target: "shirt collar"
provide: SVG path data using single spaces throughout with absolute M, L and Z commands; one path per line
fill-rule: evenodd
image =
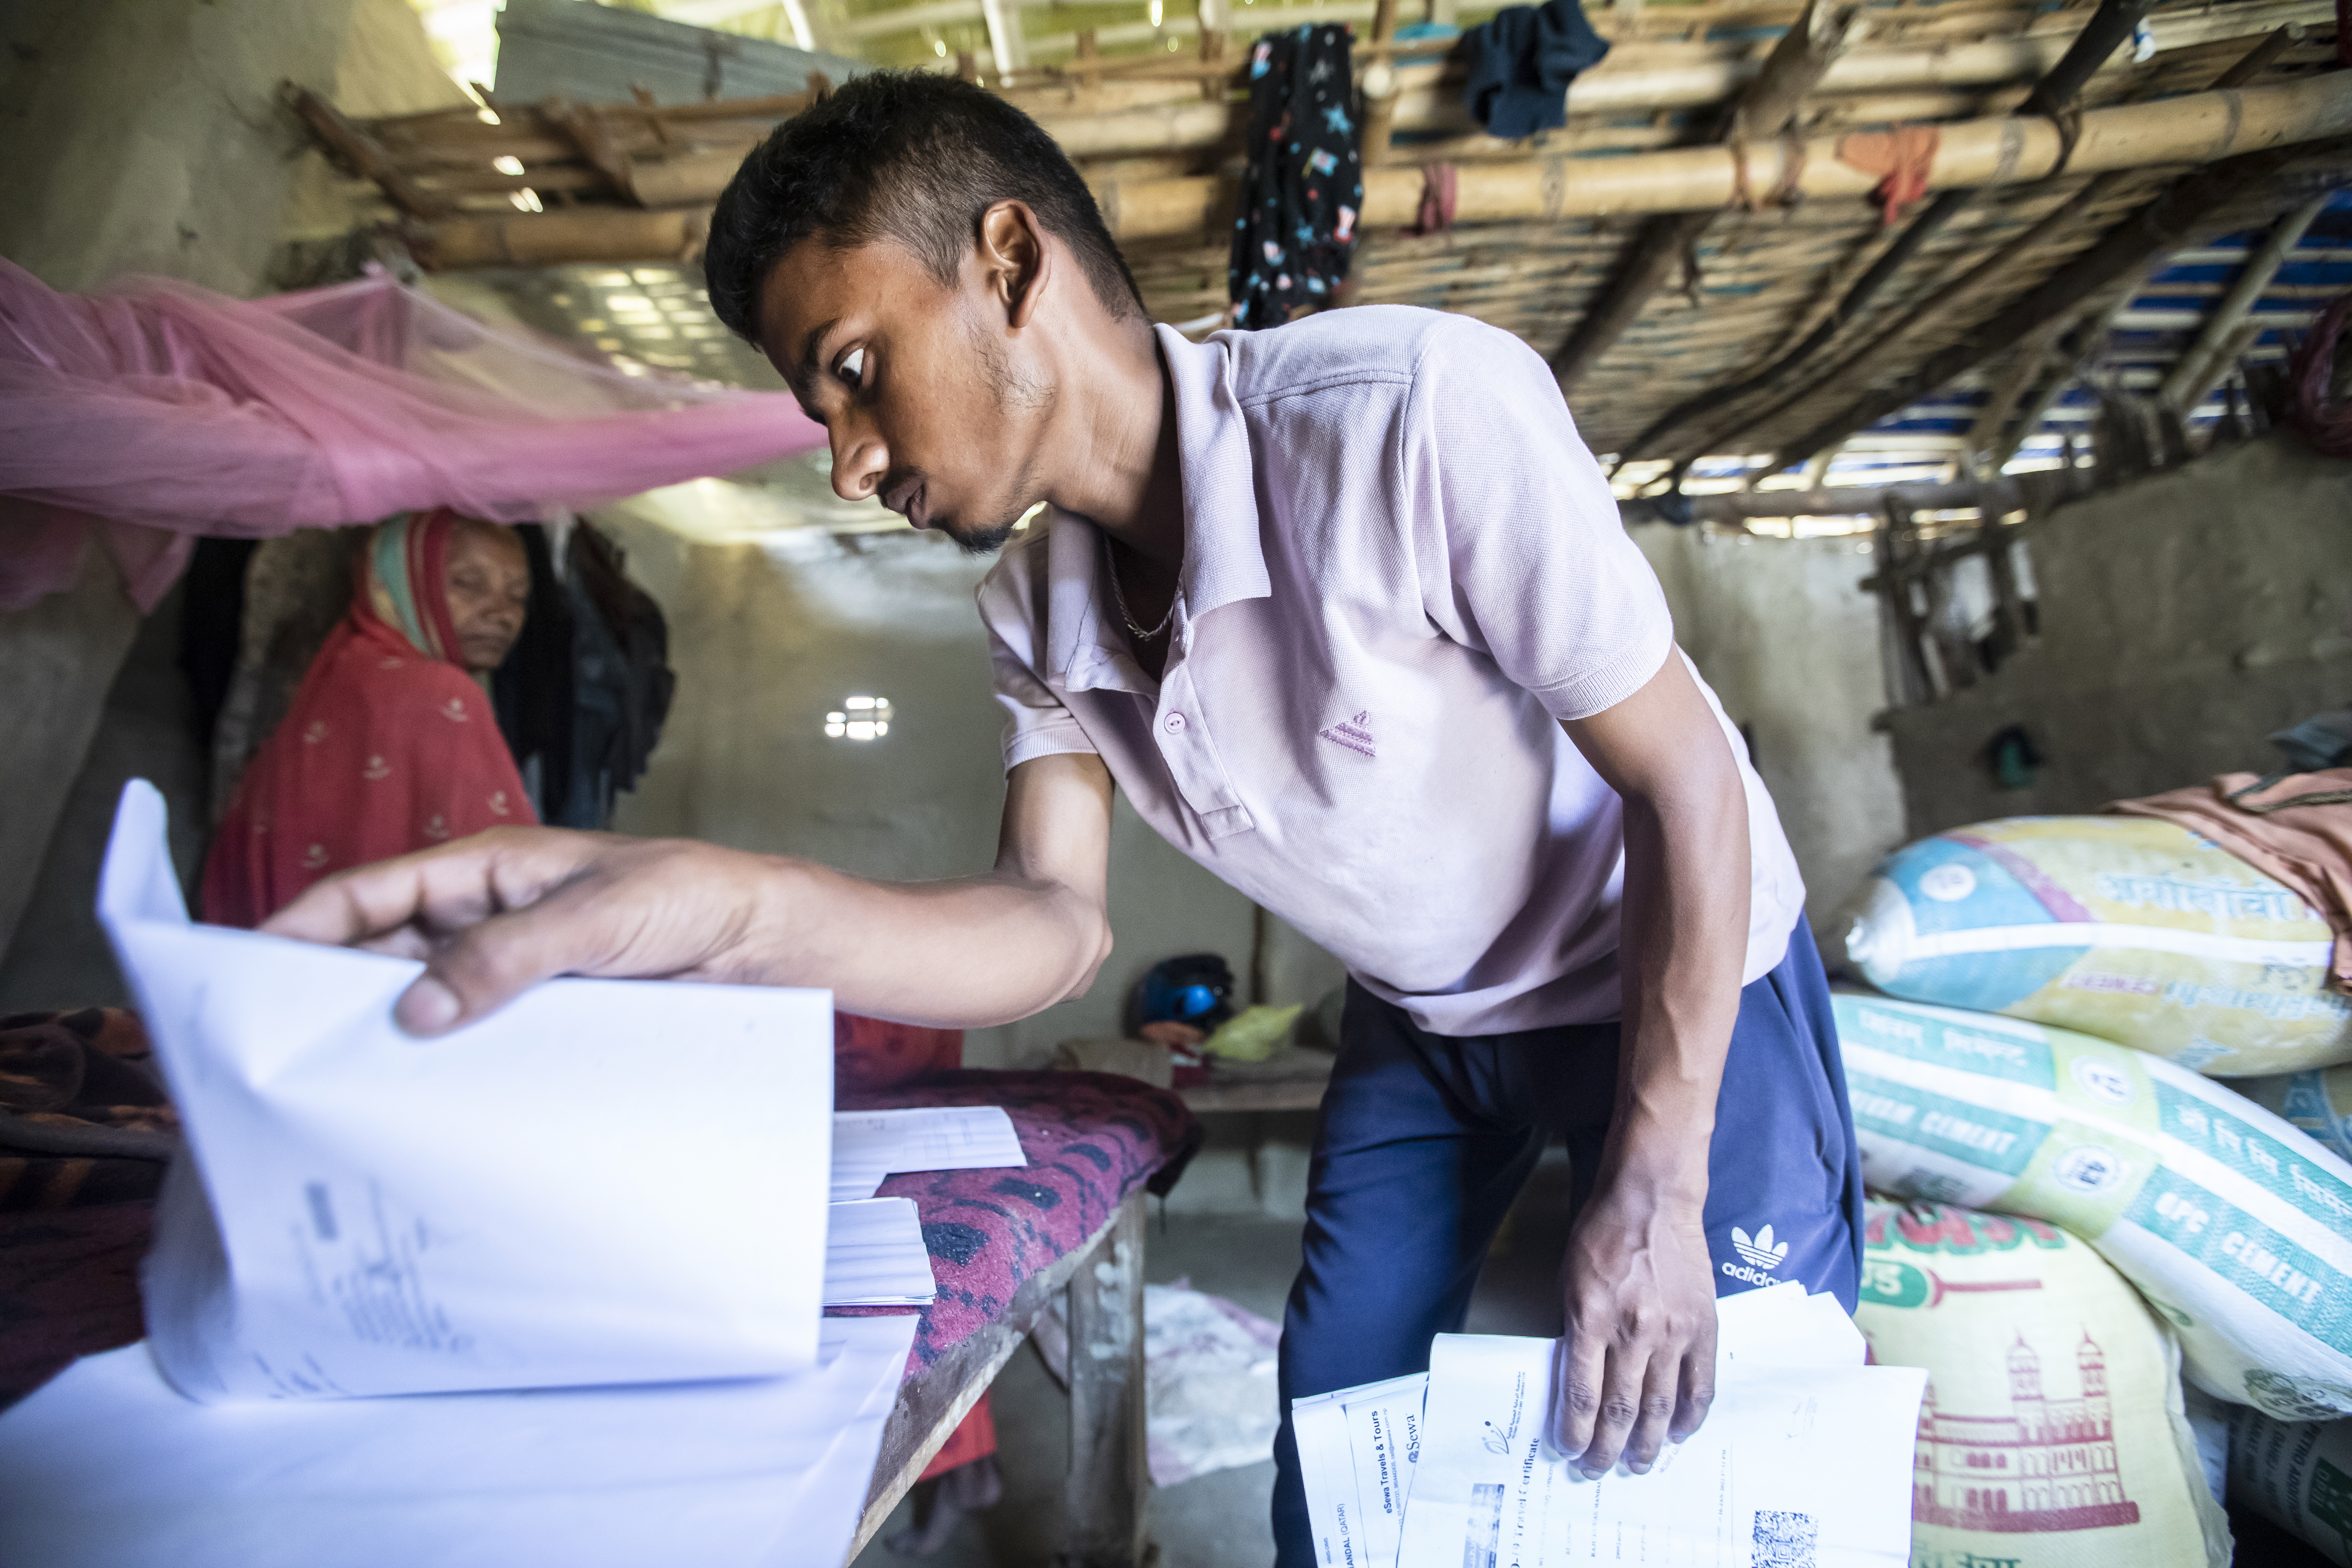
M 1173 389 L 1184 510 L 1185 540 L 1173 634 L 1188 650 L 1199 618 L 1223 605 L 1272 594 L 1260 533 L 1254 456 L 1239 400 L 1234 389 L 1232 356 L 1222 333 L 1197 346 L 1164 324 L 1154 329 Z M 1067 690 L 1103 687 L 1150 693 L 1157 688 L 1129 656 L 1111 606 L 1100 601 L 1102 550 L 1099 531 L 1091 521 L 1054 509 L 1048 547 L 1049 678 Z

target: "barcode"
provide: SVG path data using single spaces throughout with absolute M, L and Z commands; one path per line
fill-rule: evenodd
M 1474 1484 L 1466 1524 L 1464 1568 L 1496 1568 L 1499 1547 L 1499 1530 L 1505 1488 L 1502 1484 Z
M 1812 1516 L 1802 1512 L 1760 1510 L 1755 1514 L 1751 1568 L 1816 1568 L 1817 1524 Z

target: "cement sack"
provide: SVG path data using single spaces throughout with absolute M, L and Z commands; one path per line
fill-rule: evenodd
M 1832 921 L 1831 943 L 1877 989 L 1913 1000 L 2008 1015 L 2114 1040 L 2218 1077 L 2276 1074 L 2352 1060 L 2352 999 L 2326 989 L 2333 939 L 2329 926 L 2292 890 L 2189 830 L 2155 818 L 2017 817 L 1952 829 L 1894 851 Z
M 2298 1128 L 2339 1156 L 2352 1162 L 2352 1067 L 2338 1067 L 2263 1079 L 2234 1080 L 2231 1086 L 2263 1107 Z
M 2013 1562 L 2041 1568 L 2228 1568 L 2232 1550 L 2225 1517 L 2210 1493 L 2185 1407 L 2174 1337 L 2119 1275 L 2087 1246 L 2052 1225 L 1932 1204 L 1907 1208 L 1874 1199 L 1867 1206 L 1864 1268 L 1856 1319 L 1876 1363 L 1926 1368 L 1930 1379 L 1919 1421 L 1914 1468 L 1912 1563 L 1919 1568 Z
M 2284 1420 L 2352 1414 L 2352 1166 L 2232 1090 L 2165 1061 L 2088 1037 L 2008 1019 L 1846 993 L 1832 999 L 1867 1184 L 1874 1190 L 2045 1219 L 2089 1241 L 2147 1297 L 2180 1335 L 2188 1377 L 2218 1398 L 2254 1405 Z
M 2254 1410 L 2241 1408 L 2231 1413 L 2229 1459 L 2231 1498 L 2302 1539 L 2336 1564 L 2352 1564 L 2352 1422 L 2290 1423 L 2273 1420 Z

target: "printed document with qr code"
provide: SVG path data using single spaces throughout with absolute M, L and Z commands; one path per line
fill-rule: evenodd
M 1588 1481 L 1548 1439 L 1557 1341 L 1498 1336 L 1439 1335 L 1433 1344 L 1419 1458 L 1397 1562 L 1416 1568 L 1568 1568 L 1569 1563 L 1638 1563 L 1664 1568 L 1903 1568 L 1909 1559 L 1914 1439 L 1926 1375 L 1916 1369 L 1862 1366 L 1858 1352 L 1842 1364 L 1798 1353 L 1777 1360 L 1768 1342 L 1718 1357 L 1717 1397 L 1701 1429 L 1642 1477 L 1619 1469 Z

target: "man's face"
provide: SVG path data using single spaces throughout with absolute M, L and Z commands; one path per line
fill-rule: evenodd
M 1021 515 L 1039 498 L 1030 459 L 1051 392 L 1024 368 L 1008 339 L 1006 308 L 976 258 L 968 258 L 957 286 L 942 287 L 908 248 L 887 239 L 845 250 L 812 239 L 794 247 L 771 271 L 761 297 L 762 349 L 830 438 L 833 488 L 847 500 L 875 495 L 918 528 L 937 528 L 974 554 L 1000 548 Z

